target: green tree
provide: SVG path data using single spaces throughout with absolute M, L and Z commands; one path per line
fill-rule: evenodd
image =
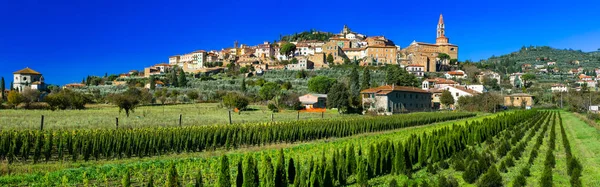
M 370 70 L 365 67 L 363 70 L 362 76 L 361 89 L 362 90 L 363 90 L 367 89 L 371 87 L 371 81 Z
M 2 94 L 2 97 L 0 99 L 0 103 L 5 100 L 6 100 L 5 89 L 6 89 L 5 86 L 5 81 L 3 76 L 0 81 L 0 94 Z
M 406 86 L 417 87 L 420 85 L 416 76 L 407 72 L 405 69 L 403 69 L 396 65 L 390 65 L 386 66 L 386 75 L 385 79 L 386 83 L 391 85 L 393 84 L 401 86 Z
M 167 177 L 166 186 L 169 187 L 179 187 L 181 184 L 179 180 L 179 176 L 176 168 L 174 163 L 171 163 L 168 170 Z
M 131 186 L 130 175 L 131 177 L 130 170 L 131 169 L 126 169 L 126 173 L 124 174 L 122 179 L 121 182 L 121 183 L 123 187 L 127 187 Z
M 183 87 L 185 87 L 187 85 L 187 81 L 186 74 L 183 70 L 184 69 L 180 69 L 179 73 L 178 86 Z
M 354 100 L 359 100 L 360 94 L 361 89 L 360 84 L 359 78 L 358 71 L 356 67 L 353 67 L 353 68 L 349 76 L 350 78 L 350 91 L 351 95 Z
M 7 101 L 9 105 L 15 107 L 21 103 L 25 100 L 23 96 L 18 92 L 14 90 L 13 90 L 9 92 L 7 97 Z
M 296 172 L 296 170 L 293 158 L 290 158 L 288 164 L 287 174 L 288 178 L 288 183 L 291 184 L 295 182 Z
M 283 89 L 285 90 L 289 90 L 293 87 L 292 86 L 291 82 L 287 81 L 285 82 L 281 85 L 282 90 Z
M 290 60 L 290 64 L 298 64 L 298 59 L 297 58 L 293 58 Z
M 249 103 L 249 99 L 242 95 L 235 92 L 229 92 L 224 96 L 222 97 L 224 106 L 230 109 L 234 109 L 237 108 L 240 112 L 245 109 L 248 105 Z
M 296 45 L 292 43 L 285 43 L 281 46 L 280 53 L 285 55 L 287 56 L 290 56 L 296 49 Z
M 531 86 L 531 81 L 536 79 L 536 75 L 534 74 L 528 73 L 521 75 L 521 79 L 522 79 L 524 84 L 522 85 L 527 88 Z
M 308 90 L 312 92 L 323 94 L 327 94 L 332 86 L 336 81 L 336 79 L 330 78 L 326 76 L 315 76 L 308 81 Z
M 271 161 L 271 157 L 267 155 L 265 155 L 263 159 L 263 162 L 261 167 L 263 170 L 263 177 L 261 181 L 262 184 L 264 184 L 263 186 L 271 187 L 275 186 L 274 175 L 274 169 Z
M 279 94 L 281 90 L 280 86 L 275 83 L 271 82 L 267 82 L 261 87 L 259 91 L 259 95 L 262 99 L 266 100 L 270 100 L 272 99 Z
M 244 187 L 257 187 L 259 186 L 258 173 L 255 161 L 251 154 L 244 158 L 244 162 L 245 168 L 243 179 L 244 179 L 243 186 Z
M 327 103 L 328 108 L 337 108 L 340 114 L 346 112 L 349 107 L 349 96 L 348 91 L 345 84 L 341 83 L 335 83 L 330 89 L 328 94 Z
M 201 169 L 198 169 L 197 174 L 195 181 L 195 183 L 194 187 L 202 187 L 204 186 L 202 177 L 202 173 Z
M 350 65 L 351 63 L 350 59 L 346 57 L 345 58 L 344 56 L 343 61 L 345 65 Z
M 199 95 L 197 91 L 193 90 L 189 91 L 186 94 L 186 95 L 190 100 L 194 101 L 199 98 Z
M 238 163 L 237 168 L 236 185 L 236 187 L 242 187 L 243 185 L 244 180 L 243 177 L 244 177 L 242 163 L 241 159 Z
M 217 186 L 220 187 L 231 187 L 231 178 L 230 174 L 228 157 L 225 155 L 223 156 L 222 156 L 220 160 L 219 173 L 217 182 Z
M 126 116 L 129 117 L 129 115 L 130 111 L 134 113 L 135 108 L 140 104 L 142 96 L 142 91 L 136 88 L 129 88 L 128 90 L 123 93 L 119 94 L 116 94 L 112 95 L 110 99 L 112 103 L 118 106 L 119 108 L 119 113 L 123 110 L 125 110 Z
M 450 108 L 451 105 L 455 103 L 454 97 L 453 97 L 451 92 L 447 90 L 444 90 L 442 93 L 440 100 L 441 104 L 442 104 L 447 107 L 445 108 Z
M 369 178 L 368 177 L 369 175 L 367 170 L 368 166 L 368 164 L 366 160 L 362 158 L 359 158 L 359 160 L 357 170 L 357 184 L 362 187 L 368 186 L 368 182 Z
M 153 75 L 149 77 L 150 90 L 155 90 L 156 86 L 156 77 Z
M 246 82 L 244 77 L 241 82 L 241 90 L 242 92 L 246 92 L 247 88 L 246 87 Z
M 173 68 L 171 71 L 169 80 L 171 84 L 171 86 L 176 87 L 180 86 L 178 85 L 177 72 L 177 68 Z
M 477 184 L 478 187 L 502 187 L 503 185 L 501 176 L 494 165 L 492 165 L 483 176 L 482 176 Z
M 285 167 L 285 159 L 284 154 L 282 149 L 281 148 L 278 152 L 278 156 L 279 158 L 276 164 L 275 175 L 275 186 L 278 187 L 286 187 L 288 183 L 287 182 Z
M 303 79 L 307 77 L 307 76 L 306 72 L 302 69 L 303 70 L 298 71 L 296 75 L 296 78 L 299 79 Z
M 329 64 L 333 64 L 334 60 L 334 58 L 331 53 L 329 53 L 326 58 L 326 60 Z

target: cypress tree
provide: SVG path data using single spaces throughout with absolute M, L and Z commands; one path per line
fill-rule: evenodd
M 293 158 L 290 158 L 288 162 L 288 171 L 287 169 L 288 175 L 288 182 L 289 184 L 293 184 L 295 180 L 296 174 L 296 169 L 295 167 Z
M 127 169 L 125 174 L 123 176 L 121 183 L 123 187 L 129 187 L 131 185 L 130 176 L 130 169 Z
M 328 166 L 326 170 L 325 169 L 325 173 L 323 179 L 323 186 L 327 187 L 331 187 L 334 186 L 334 180 L 332 176 L 332 170 L 331 166 Z
M 146 186 L 147 187 L 154 187 L 154 183 L 153 174 L 150 174 L 150 177 Z M 197 185 L 196 187 L 198 187 Z
M 321 181 L 320 177 L 323 176 L 318 173 L 320 173 L 321 165 L 315 165 L 317 166 L 313 167 L 313 171 L 311 173 L 310 178 L 309 185 L 313 187 L 317 187 L 321 186 Z
M 478 187 L 502 187 L 503 185 L 501 176 L 494 165 L 493 164 L 481 178 L 477 184 Z
M 294 186 L 297 187 L 304 187 L 309 185 L 307 185 L 308 177 L 308 172 L 304 170 L 299 167 L 297 171 L 297 176 L 294 181 Z
M 241 82 L 241 90 L 242 92 L 246 92 L 247 89 L 246 86 L 245 78 L 243 78 Z
M 14 90 L 14 82 L 12 81 L 10 82 L 10 86 L 9 90 L 12 90 L 10 91 Z
M 278 161 L 276 165 L 275 176 L 275 186 L 278 187 L 284 187 L 288 185 L 287 181 L 285 169 L 285 159 L 284 154 L 282 149 L 281 148 L 278 152 L 278 157 L 279 157 Z
M 220 162 L 218 179 L 217 186 L 222 187 L 231 187 L 231 179 L 229 167 L 229 163 L 228 159 L 226 155 L 225 155 L 221 157 Z
M 397 181 L 394 179 L 393 179 L 389 182 L 388 187 L 398 187 Z
M 243 177 L 244 181 L 243 183 L 243 187 L 258 187 L 259 185 L 258 180 L 257 182 L 258 174 L 256 171 L 255 161 L 252 155 L 247 155 L 249 156 L 245 157 L 245 171 L 243 172 L 244 176 Z
M 236 187 L 237 185 L 237 187 L 241 187 L 243 186 L 244 178 L 242 163 L 241 159 L 238 163 L 237 168 Z
M 361 86 L 361 90 L 367 89 L 371 87 L 370 80 L 370 71 L 365 67 L 363 70 Z
M 263 176 L 262 181 L 261 179 L 263 185 L 260 186 L 271 187 L 275 186 L 274 182 L 274 169 L 271 160 L 270 156 L 266 155 L 265 155 L 263 159 L 263 165 L 262 163 L 263 171 Z
M 358 71 L 356 67 L 353 67 L 351 72 L 349 76 L 350 80 L 350 91 L 352 99 L 358 101 L 358 100 L 360 96 L 360 90 L 361 90 L 359 78 Z
M 368 164 L 366 160 L 362 158 L 359 158 L 359 162 L 357 166 L 357 175 L 356 180 L 358 185 L 363 187 L 368 185 L 368 179 L 369 181 L 367 170 Z
M 155 90 L 156 86 L 155 82 L 156 80 L 155 76 L 153 74 L 151 77 L 150 75 L 149 82 L 150 86 L 150 90 Z
M 177 69 L 176 71 L 177 68 L 173 68 L 171 71 L 170 79 L 171 85 L 171 86 L 176 87 L 178 87 L 177 73 Z
M 168 171 L 166 185 L 168 187 L 176 187 L 180 186 L 179 177 L 174 163 L 171 163 Z
M 187 85 L 187 81 L 185 71 L 184 73 L 183 69 L 180 69 L 179 73 L 178 84 L 179 87 L 185 87 Z
M 348 175 L 351 175 L 356 173 L 357 167 L 356 168 L 357 161 L 356 159 L 353 145 L 350 145 L 348 148 L 346 159 L 346 170 L 348 173 Z
M 6 97 L 4 93 L 5 93 L 5 82 L 4 77 L 1 77 L 0 82 L 0 93 L 2 94 L 2 98 L 0 98 L 0 102 L 1 102 L 7 99 L 6 98 Z

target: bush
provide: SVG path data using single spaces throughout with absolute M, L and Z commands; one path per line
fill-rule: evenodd
M 521 175 L 523 175 L 525 177 L 529 177 L 530 175 L 530 165 L 527 166 L 521 169 L 520 174 Z
M 505 163 L 508 168 L 511 167 L 513 167 L 515 164 L 513 159 L 512 156 L 508 156 L 505 161 L 507 163 Z
M 452 160 L 454 161 L 453 162 L 452 167 L 457 171 L 465 171 L 465 165 L 462 159 L 460 158 L 456 158 Z
M 512 186 L 515 187 L 522 187 L 526 186 L 526 178 L 522 175 L 520 175 L 516 177 L 514 181 Z
M 477 184 L 478 187 L 501 187 L 503 186 L 502 182 L 502 178 L 498 172 L 495 166 L 492 165 L 487 171 L 481 178 Z
M 470 163 L 465 171 L 462 175 L 463 178 L 466 182 L 471 184 L 475 182 L 477 179 L 479 175 L 478 170 L 478 161 L 475 161 Z
M 552 169 L 547 167 L 544 170 L 540 180 L 540 186 L 552 186 L 553 182 L 552 175 Z

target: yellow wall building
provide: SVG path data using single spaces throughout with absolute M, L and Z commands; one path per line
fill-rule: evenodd
M 442 15 L 440 15 L 437 27 L 437 36 L 435 44 L 414 41 L 407 47 L 401 50 L 401 55 L 403 58 L 402 63 L 405 65 L 415 64 L 424 66 L 426 72 L 437 72 L 437 63 L 448 63 L 449 59 L 442 62 L 438 58 L 438 54 L 445 53 L 449 55 L 451 59 L 458 59 L 458 46 L 453 44 L 449 43 L 449 39 L 445 35 L 445 26 Z

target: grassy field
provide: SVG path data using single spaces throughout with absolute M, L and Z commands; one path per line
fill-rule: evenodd
M 600 186 L 600 131 L 581 120 L 572 113 L 562 112 L 565 129 L 569 140 L 572 147 L 573 155 L 579 158 L 583 166 L 583 171 L 581 179 L 584 186 Z
M 143 106 L 138 108 L 128 117 L 115 106 L 109 105 L 96 105 L 90 106 L 85 110 L 65 110 L 61 111 L 39 110 L 0 110 L 0 128 L 4 129 L 9 128 L 29 128 L 36 129 L 40 127 L 41 115 L 44 115 L 44 128 L 61 128 L 65 129 L 76 128 L 115 128 L 116 118 L 119 117 L 119 128 L 133 128 L 151 126 L 175 126 L 179 125 L 179 115 L 182 114 L 182 125 L 196 125 L 219 124 L 229 124 L 228 109 L 220 107 L 218 103 L 199 103 L 197 104 L 167 105 L 161 106 Z M 297 120 L 298 114 L 296 111 L 286 110 L 274 114 L 268 110 L 265 106 L 259 105 L 250 105 L 248 111 L 242 111 L 240 114 L 232 112 L 232 123 L 260 122 L 266 122 L 271 121 L 271 113 L 275 121 L 282 121 Z M 328 110 L 324 113 L 323 117 L 328 119 L 343 118 L 361 116 L 361 115 L 338 114 L 337 110 Z M 314 113 L 300 112 L 300 120 L 319 119 L 322 117 L 321 113 Z
M 41 180 L 47 172 L 52 177 L 69 176 L 69 183 L 81 184 L 81 173 L 86 172 L 91 175 L 97 171 L 103 171 L 107 175 L 109 183 L 115 183 L 121 180 L 113 175 L 119 176 L 120 172 L 125 168 L 135 168 L 133 172 L 133 181 L 138 184 L 142 183 L 147 174 L 146 167 L 165 167 L 164 164 L 173 161 L 178 162 L 178 169 L 180 173 L 193 173 L 197 167 L 202 168 L 203 172 L 207 174 L 206 179 L 208 183 L 214 183 L 215 178 L 214 173 L 218 157 L 222 155 L 227 155 L 232 159 L 231 163 L 235 163 L 242 154 L 253 153 L 256 155 L 274 155 L 277 149 L 284 149 L 286 154 L 298 159 L 297 162 L 304 162 L 313 157 L 319 156 L 324 152 L 351 144 L 357 147 L 364 146 L 374 142 L 379 142 L 389 140 L 404 140 L 412 134 L 420 134 L 429 132 L 436 129 L 450 126 L 454 124 L 462 125 L 467 121 L 482 120 L 485 118 L 497 115 L 498 114 L 484 114 L 477 117 L 461 120 L 438 123 L 430 125 L 407 128 L 391 131 L 364 134 L 343 138 L 326 139 L 303 143 L 287 144 L 284 143 L 258 147 L 253 147 L 234 150 L 220 150 L 197 153 L 174 154 L 148 158 L 138 159 L 127 159 L 94 161 L 70 163 L 55 163 L 31 165 L 14 164 L 9 166 L 4 165 L 5 169 L 12 171 L 11 176 L 4 176 L 0 177 L 0 182 L 13 181 L 29 182 Z M 159 174 L 157 177 L 164 176 Z

